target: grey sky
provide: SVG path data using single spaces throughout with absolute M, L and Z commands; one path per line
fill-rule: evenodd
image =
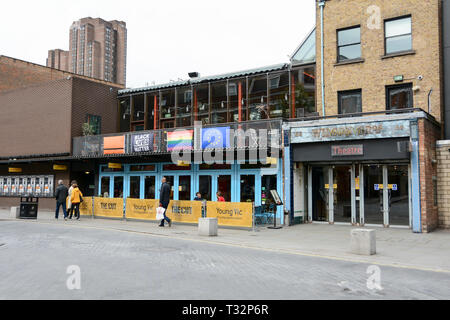
M 159 1 L 75 0 L 71 1 L 43 0 L 38 1 L 12 0 L 4 0 L 0 10 L 0 54 L 45 65 L 48 50 L 57 48 L 68 50 L 69 44 L 69 28 L 72 22 L 83 17 L 100 17 L 106 20 L 122 20 L 126 22 L 128 31 L 127 87 L 139 87 L 154 82 L 159 83 L 188 78 L 187 73 L 191 71 L 198 71 L 203 76 L 240 70 L 285 62 L 315 24 L 315 9 L 313 0 L 229 0 L 225 1 L 209 0 L 194 0 L 190 1 L 172 0 Z

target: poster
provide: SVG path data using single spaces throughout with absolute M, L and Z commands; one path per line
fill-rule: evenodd
M 219 226 L 225 226 L 244 227 L 251 228 L 253 225 L 253 203 L 242 203 L 220 202 L 207 202 L 207 218 L 217 218 Z
M 132 152 L 138 153 L 141 152 L 149 152 L 153 151 L 153 134 L 151 133 L 148 133 L 144 134 L 137 134 L 132 136 Z

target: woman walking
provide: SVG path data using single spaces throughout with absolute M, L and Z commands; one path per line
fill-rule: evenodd
M 73 186 L 76 181 L 72 181 L 70 184 L 70 188 L 68 190 L 67 210 L 68 211 L 69 219 L 72 219 L 73 212 L 72 207 L 71 197 L 73 189 L 74 189 Z
M 71 195 L 72 211 L 75 215 L 77 220 L 81 219 L 80 218 L 80 212 L 79 210 L 80 204 L 82 200 L 83 195 L 79 189 L 77 184 L 75 182 L 73 185 L 73 190 Z

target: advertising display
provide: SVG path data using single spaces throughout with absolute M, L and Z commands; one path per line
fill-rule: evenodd
M 225 226 L 242 227 L 251 228 L 253 225 L 253 203 L 242 203 L 220 202 L 207 202 L 207 218 L 217 218 L 219 226 Z
M 104 198 L 94 197 L 94 216 L 98 217 L 115 218 L 123 218 L 123 198 Z
M 25 188 L 26 178 L 23 177 L 19 177 L 18 180 L 19 180 L 18 185 L 18 192 L 19 196 L 24 196 L 25 194 L 26 189 Z
M 198 224 L 199 219 L 202 217 L 202 202 L 198 201 L 171 201 L 167 209 L 166 216 L 170 218 L 174 222 L 187 223 Z
M 0 196 L 7 197 L 45 197 L 52 198 L 54 195 L 54 175 L 49 175 L 47 176 L 0 176 Z
M 11 178 L 11 182 L 10 195 L 13 196 L 17 196 L 18 194 L 18 179 L 17 177 L 13 177 Z
M 148 200 L 132 199 L 128 198 L 126 201 L 126 210 L 125 215 L 127 219 L 145 220 L 150 221 L 156 221 L 156 209 L 159 205 L 159 200 Z

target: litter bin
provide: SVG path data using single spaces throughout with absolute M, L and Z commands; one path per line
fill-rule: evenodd
M 38 204 L 39 198 L 29 197 L 21 197 L 20 200 L 20 209 L 19 218 L 22 219 L 37 219 L 38 208 Z

